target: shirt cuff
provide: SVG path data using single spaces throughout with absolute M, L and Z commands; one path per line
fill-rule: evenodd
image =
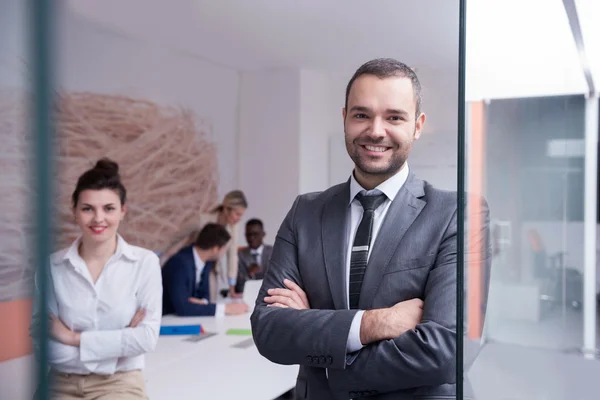
M 116 330 L 112 331 L 85 331 L 81 333 L 80 340 L 80 360 L 84 363 L 103 361 L 109 359 L 117 358 L 121 357 L 124 351 L 123 347 L 123 334 L 122 330 Z
M 363 348 L 363 344 L 361 343 L 360 336 L 360 329 L 362 321 L 362 317 L 364 313 L 364 310 L 359 310 L 355 315 L 352 321 L 347 342 L 346 350 L 348 354 L 353 353 Z
M 237 282 L 237 279 L 235 278 L 228 278 L 229 284 L 231 286 L 235 286 Z
M 215 317 L 224 317 L 225 315 L 225 304 L 221 303 L 217 304 L 216 303 Z

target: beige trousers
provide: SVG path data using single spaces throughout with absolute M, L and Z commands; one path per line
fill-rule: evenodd
M 82 399 L 89 400 L 147 400 L 144 377 L 140 370 L 132 370 L 134 371 L 118 372 L 112 375 L 99 375 L 95 374 L 85 375 L 66 374 L 55 371 L 50 371 L 50 398 L 53 400 L 78 400 Z

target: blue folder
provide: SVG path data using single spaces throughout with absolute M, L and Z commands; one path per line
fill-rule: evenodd
M 199 324 L 197 325 L 185 325 L 165 326 L 161 326 L 160 331 L 160 335 L 198 335 L 202 332 L 202 328 Z

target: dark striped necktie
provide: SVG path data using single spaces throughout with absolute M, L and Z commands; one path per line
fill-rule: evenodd
M 364 275 L 366 270 L 372 235 L 372 231 L 374 216 L 374 212 L 380 205 L 384 203 L 387 197 L 381 191 L 376 190 L 369 194 L 364 190 L 355 196 L 360 202 L 364 210 L 354 241 L 351 253 L 349 285 L 349 303 L 350 309 L 357 309 Z

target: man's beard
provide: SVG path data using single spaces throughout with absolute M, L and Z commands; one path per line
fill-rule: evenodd
M 369 165 L 368 156 L 363 156 L 364 160 L 361 156 L 358 149 L 359 145 L 355 143 L 356 139 L 349 146 L 347 145 L 348 154 L 358 169 L 366 174 L 392 176 L 401 169 L 407 160 L 412 147 L 412 139 L 411 141 L 399 144 L 392 144 L 392 146 L 386 145 L 391 148 L 385 151 L 391 151 L 392 153 L 387 165 L 379 166 Z M 385 146 L 384 142 L 374 142 L 361 142 L 362 145 Z M 413 137 L 416 132 L 416 128 L 413 133 Z
M 374 175 L 384 175 L 389 176 L 393 175 L 401 169 L 407 159 L 407 153 L 400 151 L 402 149 L 397 148 L 395 153 L 393 153 L 387 165 L 370 165 L 369 160 L 364 160 L 358 152 L 354 152 L 350 156 L 358 169 L 367 174 Z

